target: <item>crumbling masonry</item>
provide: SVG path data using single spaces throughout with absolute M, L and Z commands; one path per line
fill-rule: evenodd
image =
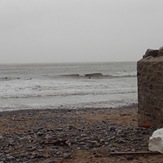
M 163 47 L 162 47 L 158 50 L 154 50 L 148 49 L 145 54 L 141 60 L 137 62 L 137 67 L 138 87 L 138 125 L 144 127 L 159 126 L 157 127 L 163 126 Z

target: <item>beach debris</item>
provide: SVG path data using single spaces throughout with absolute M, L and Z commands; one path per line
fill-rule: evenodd
M 162 153 L 163 153 L 163 128 L 159 128 L 161 129 L 157 129 L 157 130 L 153 132 L 152 136 L 150 137 L 148 147 L 150 151 L 156 151 Z
M 146 154 L 161 154 L 159 152 L 155 151 L 154 152 L 150 151 L 139 151 L 135 152 L 110 152 L 110 155 L 133 155 Z
M 153 125 L 149 122 L 143 122 L 141 125 L 141 127 L 145 128 L 149 128 Z

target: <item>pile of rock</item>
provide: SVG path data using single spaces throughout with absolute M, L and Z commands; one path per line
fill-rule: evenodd
M 143 57 L 143 58 L 152 57 L 158 57 L 163 56 L 163 47 L 159 47 L 161 48 L 159 50 L 147 49 L 147 50 L 144 56 Z
M 152 129 L 145 129 L 136 127 L 124 126 L 117 126 L 112 124 L 108 122 L 103 122 L 97 123 L 96 121 L 91 128 L 85 128 L 85 126 L 80 126 L 80 129 L 73 126 L 68 126 L 65 128 L 48 129 L 40 128 L 22 133 L 9 134 L 4 134 L 0 136 L 0 159 L 1 163 L 7 162 L 9 163 L 14 161 L 17 162 L 21 162 L 32 161 L 36 162 L 42 160 L 42 161 L 51 158 L 56 158 L 53 161 L 57 160 L 58 158 L 67 159 L 71 159 L 73 156 L 73 151 L 78 149 L 87 150 L 94 150 L 103 147 L 107 149 L 112 152 L 116 152 L 120 150 L 127 151 L 131 151 L 140 150 L 147 147 L 148 145 L 145 137 L 151 135 Z M 98 153 L 95 154 L 98 155 Z

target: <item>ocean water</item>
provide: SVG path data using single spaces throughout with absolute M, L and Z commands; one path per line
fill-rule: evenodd
M 132 62 L 117 62 L 115 63 L 79 63 L 45 64 L 28 64 L 0 65 L 0 111 L 14 110 L 35 109 L 58 109 L 66 108 L 70 109 L 83 108 L 96 108 L 117 107 L 137 103 L 137 90 L 136 67 L 136 63 Z M 92 74 L 94 73 L 99 73 L 101 74 L 90 77 L 84 75 L 88 74 Z

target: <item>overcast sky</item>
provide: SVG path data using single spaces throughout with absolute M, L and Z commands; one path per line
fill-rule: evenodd
M 88 62 L 131 61 L 136 61 L 140 59 L 145 52 L 147 48 L 158 48 L 163 45 L 163 0 L 0 0 L 0 63 L 27 63 L 60 62 Z

